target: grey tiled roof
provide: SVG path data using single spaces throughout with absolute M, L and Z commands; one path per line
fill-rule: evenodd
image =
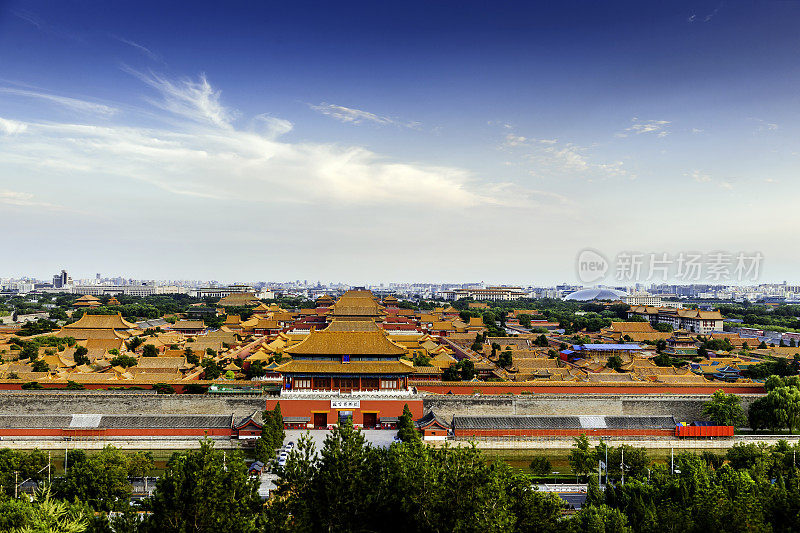
M 149 428 L 231 428 L 232 415 L 82 415 L 75 415 L 0 415 L 0 429 L 84 429 L 99 428 L 104 429 L 115 428 L 126 429 Z
M 478 430 L 509 429 L 521 430 L 528 429 L 673 429 L 676 425 L 674 418 L 670 416 L 540 416 L 523 415 L 503 416 L 457 416 L 453 417 L 453 428 L 458 429 L 474 429 Z
M 607 427 L 611 429 L 674 429 L 676 426 L 676 420 L 671 416 L 606 416 L 606 421 Z
M 425 426 L 435 421 L 446 428 L 450 428 L 450 424 L 444 418 L 439 416 L 432 410 L 431 410 L 421 418 L 413 422 L 417 428 Z
M 69 428 L 72 419 L 72 415 L 0 415 L 0 429 L 10 429 L 25 428 L 38 429 L 61 428 Z
M 232 424 L 232 415 L 103 415 L 99 427 L 104 428 L 230 428 Z

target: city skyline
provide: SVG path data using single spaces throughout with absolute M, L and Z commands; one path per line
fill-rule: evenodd
M 800 48 L 795 26 L 800 5 L 700 3 L 533 6 L 519 3 L 499 13 L 470 2 L 459 9 L 411 3 L 401 9 L 366 4 L 335 7 L 237 5 L 217 12 L 201 4 L 192 12 L 159 4 L 118 4 L 111 10 L 44 2 L 9 2 L 0 7 L 0 47 L 25 51 L 0 57 L 0 210 L 14 223 L 6 244 L 16 254 L 7 275 L 49 277 L 52 263 L 74 265 L 75 272 L 124 272 L 137 279 L 317 279 L 320 275 L 354 284 L 416 279 L 443 282 L 454 279 L 549 284 L 573 280 L 577 253 L 590 246 L 612 256 L 626 250 L 678 253 L 686 250 L 764 253 L 763 283 L 791 280 L 800 254 L 791 244 L 798 217 L 790 199 L 800 191 L 793 179 L 798 157 L 796 85 L 800 77 L 793 60 Z

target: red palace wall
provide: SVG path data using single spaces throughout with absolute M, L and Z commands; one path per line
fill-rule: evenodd
M 704 394 L 709 395 L 720 389 L 727 393 L 744 394 L 764 394 L 763 384 L 747 384 L 739 385 L 719 382 L 711 383 L 707 385 L 689 385 L 685 386 L 667 385 L 603 385 L 583 384 L 550 386 L 546 385 L 532 385 L 511 383 L 505 384 L 486 382 L 429 382 L 414 384 L 418 391 L 441 394 L 470 395 L 478 393 L 496 395 L 530 393 L 557 394 L 579 394 L 583 393 L 600 394 Z
M 154 428 L 132 429 L 113 428 L 105 429 L 88 429 L 34 428 L 28 429 L 19 428 L 15 429 L 0 429 L 0 436 L 5 437 L 25 436 L 64 437 L 83 437 L 87 436 L 108 437 L 141 437 L 156 436 L 179 437 L 196 437 L 201 438 L 205 436 L 214 437 L 231 437 L 232 430 L 228 428 Z
M 331 398 L 310 399 L 290 398 L 283 397 L 279 399 L 268 399 L 266 403 L 267 410 L 272 410 L 279 401 L 282 415 L 286 417 L 308 417 L 313 424 L 314 413 L 326 413 L 327 425 L 333 425 L 338 423 L 338 411 L 353 411 L 353 425 L 362 426 L 364 422 L 363 412 L 376 413 L 378 418 L 387 417 L 400 417 L 406 404 L 410 407 L 413 419 L 420 419 L 423 415 L 423 404 L 422 399 L 360 399 L 360 408 L 343 408 L 339 409 L 331 407 Z M 346 400 L 346 398 L 334 398 L 334 400 Z
M 734 426 L 677 426 L 674 434 L 679 437 L 712 437 L 716 436 L 721 437 L 734 437 Z
M 481 430 L 477 429 L 454 429 L 454 436 L 459 437 L 506 436 L 541 436 L 545 437 L 568 436 L 576 436 L 585 435 L 590 437 L 595 436 L 599 437 L 614 436 L 674 436 L 676 431 L 671 429 L 631 430 L 595 429 L 566 429 L 562 430 L 552 429 L 536 429 L 524 430 L 502 429 Z

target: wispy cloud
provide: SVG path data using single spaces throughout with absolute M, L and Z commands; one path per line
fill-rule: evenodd
M 692 14 L 687 18 L 687 22 L 690 23 L 700 22 L 707 23 L 711 21 L 718 13 L 722 7 L 723 7 L 724 3 L 720 3 L 714 10 L 707 14 L 703 16 L 699 16 L 696 14 Z
M 22 207 L 36 207 L 52 209 L 61 209 L 60 206 L 45 202 L 36 201 L 33 194 L 23 192 L 0 189 L 0 204 Z
M 689 177 L 698 183 L 705 184 L 713 184 L 720 188 L 727 190 L 733 189 L 736 178 L 716 178 L 706 172 L 697 169 L 684 173 L 684 176 Z
M 695 181 L 699 183 L 706 183 L 711 181 L 712 177 L 708 174 L 699 170 L 692 170 L 692 171 L 684 173 L 685 176 L 690 177 Z
M 236 113 L 224 107 L 220 101 L 221 91 L 213 89 L 204 74 L 200 75 L 197 81 L 186 78 L 172 80 L 151 71 L 147 73 L 141 72 L 123 65 L 123 70 L 133 75 L 152 88 L 161 96 L 160 100 L 147 98 L 148 102 L 161 109 L 194 121 L 228 129 L 232 128 L 232 122 L 236 116 Z
M 29 90 L 6 87 L 0 87 L 0 93 L 8 94 L 38 99 L 50 102 L 77 112 L 96 114 L 105 117 L 109 117 L 117 113 L 117 109 L 110 106 L 94 102 Z
M 144 54 L 149 58 L 154 61 L 158 62 L 163 63 L 161 56 L 155 53 L 148 48 L 136 42 L 126 38 L 111 34 L 112 38 L 118 41 L 128 45 L 136 49 Z
M 617 137 L 627 137 L 630 135 L 653 134 L 661 138 L 666 137 L 670 133 L 668 129 L 671 123 L 670 121 L 662 120 L 641 120 L 637 117 L 633 117 L 631 121 L 632 123 L 630 126 L 621 132 L 614 135 Z
M 40 31 L 60 38 L 82 42 L 83 38 L 77 34 L 70 32 L 51 24 L 35 13 L 24 9 L 12 10 L 13 15 L 37 28 Z
M 345 123 L 355 124 L 372 123 L 382 125 L 391 125 L 411 128 L 416 129 L 422 124 L 418 122 L 404 122 L 394 118 L 377 114 L 362 110 L 324 102 L 317 105 L 308 104 L 310 108 L 325 115 Z
M 757 125 L 755 132 L 759 133 L 762 132 L 775 131 L 779 129 L 779 125 L 776 123 L 772 123 L 762 119 L 758 118 L 752 118 L 751 120 L 756 121 Z
M 509 131 L 504 137 L 504 141 L 501 147 L 506 150 L 522 150 L 522 157 L 534 167 L 528 172 L 533 175 L 548 174 L 569 174 L 582 176 L 621 177 L 635 178 L 636 177 L 624 168 L 624 163 L 620 161 L 598 163 L 590 161 L 587 155 L 589 149 L 569 142 L 561 142 L 557 139 L 547 139 L 529 138 Z
M 185 120 L 167 121 L 172 127 L 148 128 L 124 125 L 93 125 L 58 122 L 9 122 L 8 130 L 24 131 L 25 135 L 8 135 L 0 145 L 0 160 L 25 168 L 40 168 L 52 174 L 53 179 L 79 171 L 83 178 L 134 180 L 143 181 L 170 193 L 189 197 L 262 203 L 393 205 L 451 207 L 528 205 L 544 195 L 539 191 L 518 189 L 513 184 L 485 182 L 462 168 L 395 161 L 359 146 L 344 146 L 339 143 L 292 143 L 279 139 L 293 128 L 291 121 L 267 115 L 256 116 L 247 130 L 234 127 L 232 120 L 234 113 L 220 103 L 220 94 L 203 75 L 197 80 L 174 80 L 152 73 L 132 73 L 158 92 L 159 97 L 152 101 L 157 107 Z M 205 128 L 194 126 L 199 121 Z
M 24 132 L 27 128 L 27 125 L 23 123 L 18 121 L 0 118 L 0 133 L 3 133 L 7 135 L 13 135 Z

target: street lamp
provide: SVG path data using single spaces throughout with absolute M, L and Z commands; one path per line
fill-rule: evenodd
M 560 473 L 557 471 L 553 471 L 552 473 L 554 476 L 554 484 L 556 484 L 556 476 Z

